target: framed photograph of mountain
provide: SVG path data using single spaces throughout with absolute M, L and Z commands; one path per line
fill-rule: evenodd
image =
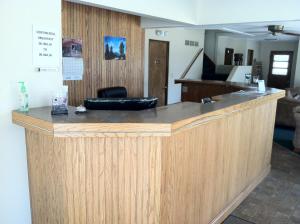
M 105 60 L 126 60 L 126 38 L 124 37 L 105 36 L 104 36 L 104 56 Z

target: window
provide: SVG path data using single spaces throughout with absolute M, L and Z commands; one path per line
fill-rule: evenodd
M 275 54 L 273 55 L 272 68 L 272 75 L 277 75 L 284 76 L 288 75 L 289 69 L 289 67 L 290 55 L 286 54 Z

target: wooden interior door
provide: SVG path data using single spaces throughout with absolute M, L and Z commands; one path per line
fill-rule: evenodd
M 291 73 L 293 58 L 293 52 L 291 51 L 272 51 L 270 55 L 269 75 L 268 76 L 268 86 L 271 87 L 282 89 L 288 88 L 290 87 Z
M 253 65 L 254 50 L 248 49 L 247 61 L 247 65 L 249 66 Z
M 167 103 L 168 89 L 168 74 L 169 52 L 169 42 L 164 41 L 150 40 L 149 43 L 149 77 L 148 88 L 149 96 L 153 96 L 158 98 L 158 106 L 166 105 Z
M 232 65 L 233 63 L 233 61 L 234 49 L 230 48 L 226 48 L 225 51 L 224 65 Z

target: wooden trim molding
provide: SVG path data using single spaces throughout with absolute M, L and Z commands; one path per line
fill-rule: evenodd
M 102 123 L 104 124 L 87 123 L 89 124 L 77 123 L 79 124 L 54 124 L 54 135 L 57 137 L 107 137 L 112 136 L 110 137 L 125 136 L 170 136 L 171 132 L 171 124 L 133 124 L 129 123 L 115 124 Z
M 28 116 L 24 113 L 19 112 L 17 111 L 13 111 L 12 114 L 12 119 L 13 123 L 23 127 L 29 130 L 41 132 L 45 134 L 52 135 L 53 135 L 54 131 L 54 124 L 41 119 L 38 119 L 34 117 Z

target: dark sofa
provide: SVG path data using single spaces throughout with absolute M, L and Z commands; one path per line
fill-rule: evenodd
M 295 125 L 294 113 L 293 111 L 295 107 L 300 106 L 300 87 L 295 87 L 297 88 L 292 88 L 286 89 L 286 96 L 278 101 L 277 107 L 276 118 L 276 125 L 291 128 L 295 128 L 296 124 Z

